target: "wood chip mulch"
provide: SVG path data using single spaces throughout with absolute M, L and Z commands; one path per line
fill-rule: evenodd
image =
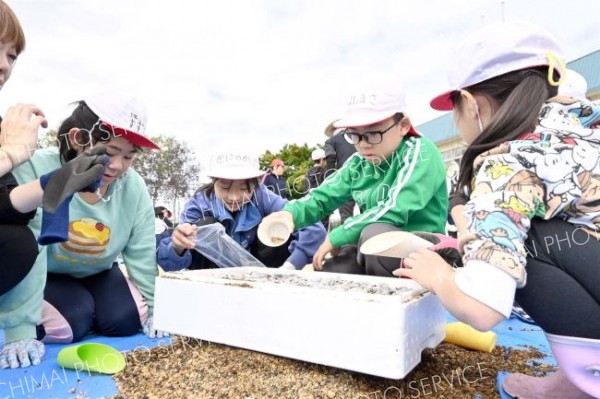
M 360 399 L 442 398 L 447 399 L 499 398 L 496 389 L 496 371 L 504 370 L 542 376 L 555 370 L 552 366 L 539 362 L 545 355 L 533 347 L 521 350 L 497 347 L 490 353 L 469 350 L 450 344 L 443 343 L 434 349 L 424 351 L 421 363 L 402 380 L 392 380 L 255 352 L 178 336 L 172 345 L 159 346 L 149 350 L 129 352 L 126 356 L 127 368 L 114 376 L 120 393 L 113 399 L 239 398 L 244 399 L 274 398 L 323 399 L 341 398 Z

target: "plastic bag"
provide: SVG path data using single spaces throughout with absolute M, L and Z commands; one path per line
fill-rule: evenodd
M 195 250 L 213 262 L 220 268 L 247 266 L 266 267 L 250 253 L 226 234 L 224 226 L 218 223 L 198 227 L 196 237 L 196 243 Z

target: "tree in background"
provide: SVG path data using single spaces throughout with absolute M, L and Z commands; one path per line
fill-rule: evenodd
M 311 159 L 311 153 L 314 148 L 310 147 L 305 143 L 301 146 L 294 144 L 286 144 L 278 153 L 273 153 L 266 151 L 259 159 L 261 169 L 268 170 L 270 164 L 273 159 L 278 158 L 282 160 L 287 167 L 284 175 L 289 188 L 290 198 L 295 199 L 299 198 L 305 195 L 307 186 L 305 177 L 308 170 L 312 167 L 313 163 Z
M 38 136 L 38 148 L 43 148 L 58 147 L 57 131 L 53 129 L 49 129 L 44 132 L 40 133 Z
M 134 168 L 143 178 L 148 188 L 150 195 L 155 203 L 160 199 L 174 201 L 178 198 L 187 197 L 197 189 L 199 178 L 200 167 L 193 152 L 186 143 L 171 136 L 161 136 L 150 138 L 161 147 L 160 151 L 145 150 L 138 153 L 133 164 Z

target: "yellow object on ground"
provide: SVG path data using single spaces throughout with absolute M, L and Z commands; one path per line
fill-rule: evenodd
M 491 352 L 494 348 L 496 344 L 496 339 L 497 337 L 495 333 L 491 331 L 485 332 L 481 332 L 462 322 L 446 323 L 446 337 L 444 341 L 450 343 L 467 348 L 478 350 L 485 352 Z

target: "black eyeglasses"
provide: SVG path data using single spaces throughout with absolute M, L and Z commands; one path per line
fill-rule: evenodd
M 382 142 L 383 138 L 383 134 L 387 133 L 391 129 L 399 123 L 402 118 L 398 118 L 393 124 L 384 130 L 380 131 L 372 131 L 364 133 L 358 133 L 346 130 L 343 131 L 344 137 L 347 142 L 351 144 L 357 145 L 363 140 L 370 144 L 378 144 Z

